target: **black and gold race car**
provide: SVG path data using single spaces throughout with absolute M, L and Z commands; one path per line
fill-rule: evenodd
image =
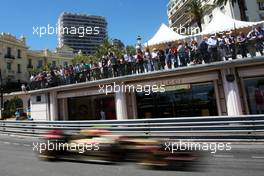
M 200 152 L 187 150 L 181 151 L 175 151 L 172 153 L 166 150 L 163 141 L 149 138 L 143 138 L 120 135 L 114 135 L 107 130 L 99 129 L 94 129 L 92 130 L 84 130 L 77 134 L 69 135 L 60 130 L 51 130 L 41 138 L 40 145 L 45 146 L 38 151 L 40 159 L 51 161 L 61 160 L 61 159 L 90 162 L 111 163 L 120 164 L 126 162 L 138 163 L 138 165 L 156 169 L 172 168 L 176 169 L 190 167 L 199 161 L 201 157 Z

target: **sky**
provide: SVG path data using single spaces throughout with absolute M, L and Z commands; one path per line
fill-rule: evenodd
M 82 13 L 102 16 L 106 17 L 108 24 L 108 34 L 109 38 L 116 38 L 121 40 L 127 45 L 133 45 L 136 43 L 136 39 L 139 34 L 142 38 L 143 42 L 149 40 L 159 28 L 162 23 L 168 24 L 168 18 L 166 13 L 168 0 L 41 0 L 1 0 L 0 11 L 0 32 L 6 32 L 19 37 L 23 34 L 26 38 L 26 42 L 30 49 L 39 50 L 47 48 L 52 50 L 57 47 L 57 35 L 46 35 L 40 38 L 36 33 L 33 36 L 33 27 L 47 26 L 49 24 L 56 27 L 56 25 L 60 14 L 65 11 L 66 12 Z

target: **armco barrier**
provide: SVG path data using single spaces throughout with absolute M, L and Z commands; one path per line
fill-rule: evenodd
M 141 137 L 149 136 L 159 138 L 174 140 L 182 139 L 191 140 L 235 141 L 264 141 L 264 115 L 253 115 L 249 116 L 228 117 L 226 116 L 210 117 L 195 117 L 173 118 L 146 119 L 128 120 L 116 121 L 118 120 L 102 121 L 0 121 L 0 132 L 5 133 L 18 134 L 23 135 L 38 136 L 51 129 L 60 129 L 64 130 L 68 133 L 77 133 L 81 130 L 98 128 L 108 130 L 116 134 L 122 134 Z

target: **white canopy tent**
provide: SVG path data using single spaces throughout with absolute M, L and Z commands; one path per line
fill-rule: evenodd
M 245 28 L 257 25 L 263 23 L 264 23 L 264 21 L 256 22 L 249 22 L 236 20 L 227 15 L 223 14 L 222 12 L 218 11 L 214 16 L 212 20 L 206 28 L 200 33 L 196 35 L 205 35 L 217 33 L 221 32 L 228 31 L 236 29 Z
M 162 24 L 159 29 L 156 33 L 148 42 L 144 44 L 145 46 L 145 47 L 157 45 L 163 44 L 179 40 L 183 38 L 184 38 L 184 36 L 179 34 L 175 32 L 170 28 L 167 25 L 163 24 Z

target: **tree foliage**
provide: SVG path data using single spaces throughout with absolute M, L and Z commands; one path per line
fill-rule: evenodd
M 202 19 L 205 14 L 213 7 L 215 6 L 211 5 L 203 5 L 201 0 L 191 0 L 188 4 L 188 6 L 187 4 L 188 9 L 187 13 L 190 15 L 191 19 L 192 19 L 196 22 L 198 27 L 199 27 L 200 31 L 202 31 Z
M 127 46 L 126 47 L 126 52 L 129 54 L 135 55 L 136 53 L 136 48 L 134 46 L 130 45 L 129 45 Z
M 77 63 L 86 62 L 84 63 L 98 62 L 103 56 L 107 56 L 109 53 L 113 53 L 117 58 L 122 58 L 125 53 L 127 52 L 132 54 L 136 54 L 136 50 L 134 46 L 125 46 L 121 41 L 119 42 L 114 42 L 114 40 L 106 39 L 97 47 L 95 54 L 89 55 L 83 54 L 79 54 L 74 57 L 71 64 L 76 65 Z M 51 66 L 51 63 L 46 63 L 44 67 L 40 68 L 34 68 L 31 73 L 38 73 L 44 71 L 48 71 Z M 115 40 L 118 41 L 120 40 Z
M 121 58 L 124 54 L 125 52 L 125 48 L 123 44 L 122 43 L 118 43 L 118 44 L 113 43 L 113 40 L 105 39 L 99 47 L 98 47 L 96 52 L 95 55 L 98 58 L 103 58 L 101 57 L 106 56 L 110 53 L 113 53 L 117 58 Z
M 15 113 L 18 108 L 23 108 L 23 102 L 20 98 L 16 97 L 12 98 L 14 99 L 7 100 L 4 104 L 3 118 L 5 119 L 14 117 Z
M 78 63 L 84 62 L 87 63 L 94 62 L 98 60 L 94 55 L 89 55 L 80 54 L 76 55 L 72 61 L 72 62 L 74 65 Z

